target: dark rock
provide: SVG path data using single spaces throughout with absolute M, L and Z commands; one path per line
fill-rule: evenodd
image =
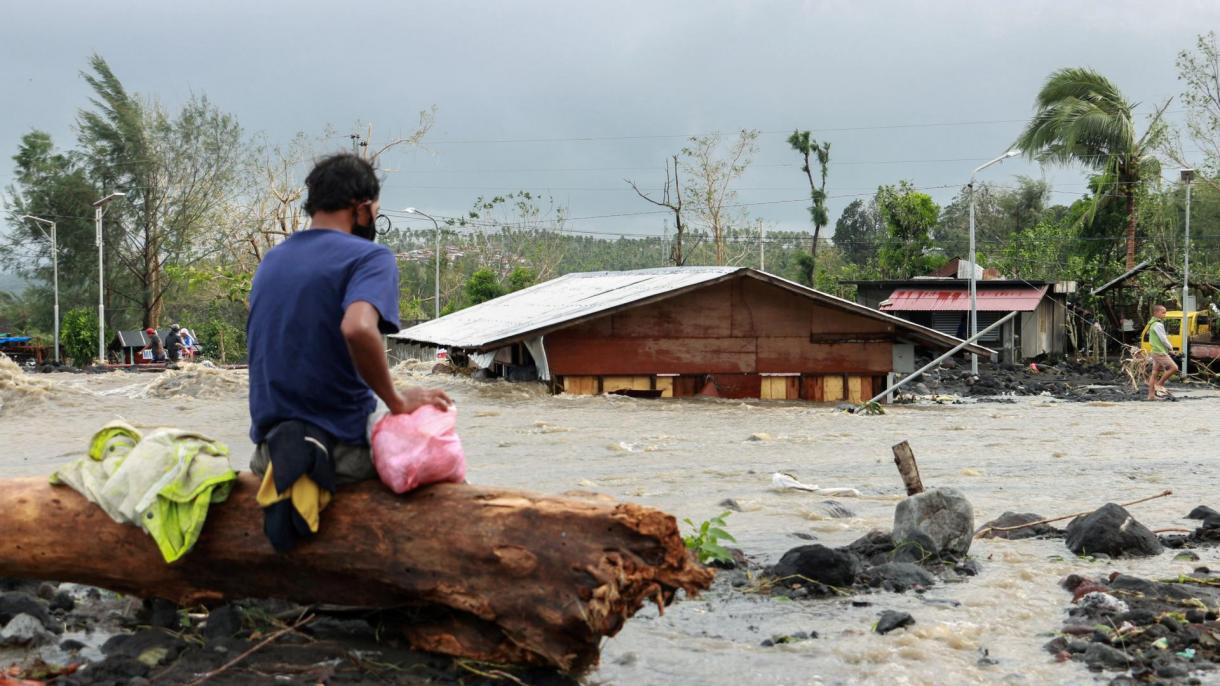
M 1131 658 L 1127 653 L 1102 643 L 1090 643 L 1083 655 L 1083 659 L 1090 668 L 1099 671 L 1103 669 L 1120 670 L 1127 670 L 1132 662 Z
M 876 633 L 885 634 L 900 628 L 906 627 L 915 624 L 915 621 L 909 613 L 888 610 L 882 612 L 875 628 Z
M 1067 650 L 1068 643 L 1068 639 L 1062 636 L 1057 636 L 1045 644 L 1044 643 L 1043 649 L 1047 652 L 1053 655 L 1056 655 Z
M 25 614 L 34 617 L 47 629 L 53 629 L 55 625 L 48 611 L 47 607 L 34 596 L 28 593 L 20 592 L 10 592 L 0 594 L 0 624 L 6 624 L 19 614 Z
M 868 607 L 873 605 L 870 601 L 859 599 L 853 599 L 850 604 L 854 607 Z
M 236 636 L 243 628 L 243 617 L 239 608 L 233 605 L 224 605 L 209 612 L 206 622 L 202 632 L 206 638 L 211 639 Z
M 1063 531 L 1047 524 L 1039 524 L 1009 531 L 996 531 L 988 529 L 1001 528 L 1025 525 L 1040 521 L 1046 517 L 1033 513 L 1017 513 L 1008 511 L 981 526 L 978 532 L 983 532 L 980 538 L 996 538 L 1010 540 L 1016 540 L 1040 537 L 1060 537 L 1064 535 Z
M 1170 662 L 1165 662 L 1156 667 L 1155 673 L 1157 677 L 1164 679 L 1174 679 L 1184 677 L 1191 671 L 1183 665 Z
M 1191 510 L 1191 512 L 1185 517 L 1186 519 L 1203 520 L 1213 516 L 1220 516 L 1220 513 L 1207 506 L 1200 505 Z
M 1153 624 L 1157 621 L 1157 613 L 1144 609 L 1135 609 L 1118 615 L 1114 617 L 1114 623 L 1119 626 L 1124 622 L 1129 622 L 1137 626 L 1141 626 Z
M 144 677 L 149 673 L 150 667 L 133 657 L 122 655 L 116 655 L 94 664 L 81 671 L 78 676 L 88 679 L 87 683 L 99 684 L 103 683 L 128 684 L 134 679 Z
M 890 557 L 891 561 L 921 564 L 926 564 L 938 561 L 940 557 L 937 551 L 937 544 L 928 534 L 917 529 L 909 532 L 906 538 L 894 541 L 894 549 Z
M 56 586 L 47 582 L 43 582 L 38 585 L 36 595 L 40 598 L 48 601 L 53 598 L 56 592 Z
M 1159 623 L 1172 633 L 1178 633 L 1182 631 L 1182 626 L 1176 619 L 1168 615 L 1160 617 Z
M 841 503 L 831 500 L 822 501 L 822 508 L 826 515 L 832 518 L 851 518 L 857 516 L 854 512 Z
M 1066 531 L 1066 545 L 1074 553 L 1081 555 L 1107 554 L 1113 557 L 1157 555 L 1163 550 L 1155 534 L 1137 521 L 1122 507 L 1113 503 L 1108 503 L 1092 513 L 1077 518 L 1070 523 Z
M 158 598 L 145 599 L 139 616 L 142 621 L 150 626 L 174 629 L 179 629 L 181 622 L 178 606 L 170 601 Z
M 801 576 L 807 579 L 832 586 L 843 587 L 852 586 L 859 572 L 859 562 L 854 555 L 818 544 L 812 544 L 791 549 L 785 553 L 778 563 L 772 569 L 772 575 L 779 577 Z
M 968 559 L 954 566 L 954 571 L 960 575 L 965 576 L 976 576 L 982 573 L 982 565 L 976 559 Z
M 874 530 L 859 539 L 840 549 L 856 556 L 868 564 L 873 565 L 882 564 L 892 560 L 894 549 L 894 543 L 891 533 L 879 530 Z
M 50 610 L 60 610 L 66 612 L 70 612 L 75 609 L 76 603 L 74 598 L 68 593 L 64 591 L 58 591 L 49 603 Z
M 813 535 L 806 532 L 793 532 L 788 535 L 802 540 L 806 540 L 810 541 L 817 540 L 816 536 Z
M 1174 557 L 1174 561 L 1199 561 L 1200 557 L 1196 553 L 1188 551 L 1177 553 Z
M 1206 614 L 1204 611 L 1197 609 L 1190 609 L 1185 612 L 1185 618 L 1189 624 L 1200 624 L 1206 621 Z
M 62 641 L 59 645 L 60 649 L 66 652 L 75 652 L 84 649 L 86 644 L 74 639 L 69 639 Z
M 896 544 L 912 538 L 914 531 L 921 531 L 929 536 L 935 545 L 934 554 L 962 558 L 968 553 L 974 532 L 973 508 L 963 494 L 952 488 L 934 488 L 901 501 L 895 509 L 893 532 L 893 538 Z
M 929 588 L 935 584 L 935 578 L 929 573 L 915 564 L 902 562 L 893 562 L 879 565 L 870 568 L 860 575 L 861 580 L 873 587 L 882 587 L 893 592 L 903 592 L 916 588 Z
M 735 499 L 729 498 L 719 501 L 718 506 L 730 511 L 737 512 L 742 512 L 743 508 L 741 506 Z
M 185 642 L 162 628 L 150 628 L 128 635 L 116 635 L 104 643 L 101 650 L 107 657 L 129 657 L 151 667 L 160 664 L 172 661 L 186 646 Z

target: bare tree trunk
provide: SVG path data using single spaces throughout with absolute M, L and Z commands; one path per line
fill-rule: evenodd
M 146 597 L 162 597 L 182 603 L 219 603 L 228 599 L 271 597 L 303 602 L 407 609 L 415 615 L 404 628 L 408 640 L 419 649 L 487 661 L 538 664 L 578 672 L 596 664 L 602 639 L 615 634 L 645 602 L 670 603 L 680 588 L 691 595 L 710 586 L 714 572 L 696 563 L 684 545 L 675 518 L 655 509 L 602 497 L 564 498 L 456 484 L 437 485 L 398 497 L 375 481 L 343 488 L 324 514 L 318 535 L 289 554 L 276 554 L 261 531 L 263 517 L 254 496 L 260 481 L 250 474 L 241 476 L 227 502 L 212 505 L 201 537 L 186 558 L 167 566 L 151 538 L 138 528 L 117 523 L 70 488 L 51 486 L 44 477 L 0 481 L 0 577 L 80 582 Z

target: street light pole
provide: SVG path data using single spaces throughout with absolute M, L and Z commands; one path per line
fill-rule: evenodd
M 969 203 L 969 275 L 970 317 L 968 337 L 972 339 L 977 333 L 977 313 L 976 256 L 975 221 L 975 196 L 974 192 L 976 175 L 983 170 L 1006 159 L 1020 154 L 1020 150 L 1010 150 L 1004 154 L 979 166 L 973 170 L 968 188 L 970 196 Z M 971 353 L 971 372 L 973 376 L 978 376 L 978 354 Z
M 440 250 L 441 250 L 439 225 L 436 219 L 429 215 L 413 207 L 407 207 L 404 212 L 410 214 L 418 214 L 431 220 L 434 226 L 435 236 L 435 272 L 434 295 L 434 319 L 439 319 L 440 315 L 439 298 L 440 258 Z
M 52 246 L 53 266 L 54 318 L 54 361 L 58 364 L 60 360 L 60 317 L 58 275 L 58 257 L 56 227 L 56 222 L 30 215 L 23 215 L 19 218 L 31 220 L 39 224 L 45 224 L 50 226 L 50 233 L 49 237 Z M 39 230 L 47 235 L 40 225 Z
M 1184 382 L 1187 377 L 1189 361 L 1189 325 L 1191 312 L 1188 308 L 1189 288 L 1189 260 L 1190 238 L 1191 198 L 1192 181 L 1194 176 L 1194 169 L 1183 169 L 1180 173 L 1180 177 L 1186 187 L 1185 223 L 1184 260 L 1184 274 L 1182 292 L 1182 307 L 1183 317 L 1179 329 L 1182 343 L 1181 348 L 1182 361 L 1181 370 L 1181 377 Z
M 119 197 L 125 197 L 126 193 L 114 192 L 93 203 L 95 214 L 96 243 L 98 250 L 98 277 L 99 289 L 98 312 L 99 337 L 98 364 L 105 365 L 105 336 L 104 307 L 104 273 L 102 220 L 104 213 L 104 207 L 112 200 Z

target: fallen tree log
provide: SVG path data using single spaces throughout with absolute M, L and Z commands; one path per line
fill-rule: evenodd
M 418 649 L 495 662 L 545 665 L 576 673 L 596 664 L 601 638 L 614 635 L 646 601 L 669 604 L 678 588 L 692 594 L 711 585 L 712 572 L 696 563 L 685 549 L 674 517 L 652 508 L 600 498 L 553 497 L 467 485 L 443 484 L 398 497 L 374 481 L 341 489 L 324 515 L 318 536 L 288 554 L 276 554 L 262 533 L 262 513 L 254 499 L 259 481 L 245 473 L 226 502 L 212 505 L 202 538 L 183 560 L 167 566 L 151 538 L 138 528 L 113 522 L 103 511 L 69 488 L 50 486 L 45 479 L 0 479 L 0 577 L 77 582 L 144 597 L 159 597 L 185 604 L 213 604 L 239 598 L 281 598 L 297 602 L 406 609 L 412 618 L 405 628 L 408 640 Z

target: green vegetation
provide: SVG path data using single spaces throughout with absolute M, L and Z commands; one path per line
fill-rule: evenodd
M 65 312 L 61 326 L 61 345 L 66 356 L 75 366 L 82 367 L 96 359 L 98 340 L 98 322 L 95 310 L 85 307 L 79 307 Z
M 726 511 L 697 525 L 688 518 L 683 521 L 692 528 L 692 534 L 682 537 L 686 547 L 695 553 L 700 563 L 705 564 L 712 562 L 729 562 L 733 560 L 732 553 L 722 545 L 721 541 L 736 542 L 736 539 L 725 530 L 725 520 L 732 512 Z

